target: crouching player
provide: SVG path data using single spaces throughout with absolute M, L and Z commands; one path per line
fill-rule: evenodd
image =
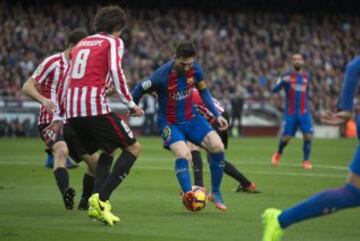
M 192 43 L 188 42 L 183 42 L 177 46 L 175 59 L 169 61 L 157 69 L 148 80 L 138 84 L 133 91 L 133 97 L 136 104 L 145 93 L 154 92 L 157 94 L 159 102 L 158 119 L 158 124 L 162 132 L 162 136 L 164 147 L 171 150 L 175 158 L 175 170 L 178 181 L 184 194 L 184 199 L 186 203 L 191 203 L 194 196 L 192 189 L 192 185 L 189 170 L 189 161 L 191 161 L 191 152 L 186 143 L 188 141 L 205 148 L 210 154 L 211 190 L 211 194 L 216 204 L 216 207 L 224 211 L 227 209 L 221 195 L 220 188 L 223 174 L 224 162 L 224 146 L 219 136 L 204 118 L 198 113 L 193 105 L 192 94 L 194 86 L 198 89 L 201 96 L 208 109 L 212 112 L 221 129 L 227 129 L 228 125 L 227 121 L 219 114 L 215 107 L 205 81 L 203 72 L 199 65 L 194 60 L 196 51 Z

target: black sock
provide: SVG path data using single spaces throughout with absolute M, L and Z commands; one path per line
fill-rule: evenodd
M 102 187 L 110 172 L 111 167 L 113 159 L 113 157 L 105 153 L 102 153 L 99 158 L 97 163 L 95 179 L 93 192 L 96 193 L 98 193 Z
M 59 189 L 62 194 L 66 191 L 65 190 L 69 187 L 69 176 L 66 168 L 61 167 L 59 168 L 58 168 L 53 172 Z
M 99 193 L 99 200 L 104 201 L 108 200 L 113 190 L 115 190 L 118 185 L 125 179 L 134 163 L 136 159 L 134 155 L 127 151 L 123 151 L 115 163 L 112 171 L 106 180 L 104 184 Z
M 280 140 L 279 142 L 278 149 L 278 153 L 282 154 L 283 153 L 283 149 L 285 148 L 288 143 L 288 141 L 286 141 Z
M 194 185 L 201 186 L 203 187 L 204 186 L 203 181 L 203 164 L 201 155 L 200 151 L 196 150 L 195 150 L 191 152 L 192 156 L 193 169 L 194 181 Z
M 82 198 L 86 199 L 86 200 L 90 197 L 93 192 L 94 186 L 94 182 L 95 178 L 94 177 L 89 175 L 86 172 L 83 177 L 83 187 Z
M 251 183 L 236 167 L 227 161 L 225 161 L 224 173 L 228 175 L 236 180 L 244 187 L 248 187 Z

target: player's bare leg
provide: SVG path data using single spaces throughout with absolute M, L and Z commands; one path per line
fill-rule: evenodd
M 62 195 L 63 199 L 66 209 L 70 209 L 69 210 L 73 209 L 74 203 L 75 191 L 73 188 L 69 187 L 69 176 L 66 167 L 66 162 L 68 155 L 68 149 L 66 143 L 63 141 L 57 141 L 52 147 L 54 155 L 54 165 L 53 169 L 57 184 Z
M 124 148 L 122 153 L 117 159 L 110 174 L 107 178 L 105 182 L 102 186 L 99 192 L 91 196 L 89 200 L 89 205 L 99 211 L 100 209 L 101 217 L 107 224 L 112 225 L 121 219 L 111 213 L 111 205 L 109 201 L 111 194 L 122 182 L 126 178 L 135 162 L 141 151 L 141 146 L 139 142 L 135 142 L 135 143 L 131 145 Z
M 94 189 L 94 182 L 97 164 L 98 158 L 99 160 L 99 153 L 95 153 L 91 155 L 87 154 L 81 156 L 82 160 L 87 164 L 87 170 L 84 175 L 83 180 L 83 191 L 78 207 L 79 210 L 88 210 L 89 205 L 88 204 L 88 200 L 92 194 Z

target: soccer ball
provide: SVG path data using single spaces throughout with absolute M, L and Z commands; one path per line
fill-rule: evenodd
M 208 198 L 207 193 L 205 188 L 200 186 L 194 186 L 196 185 L 192 186 L 193 198 L 192 196 L 190 200 L 186 195 L 183 195 L 183 203 L 186 208 L 191 211 L 195 212 L 200 211 L 205 208 L 207 201 Z

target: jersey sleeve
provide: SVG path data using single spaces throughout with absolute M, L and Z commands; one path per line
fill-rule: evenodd
M 194 68 L 195 82 L 196 88 L 200 91 L 207 88 L 206 82 L 205 80 L 205 76 L 203 71 L 201 67 L 201 66 L 196 63 L 194 63 Z
M 281 75 L 277 80 L 275 84 L 272 89 L 272 93 L 273 92 L 275 93 L 280 91 L 285 84 L 284 75 Z
M 216 118 L 220 116 L 220 114 L 217 110 L 214 104 L 213 99 L 211 95 L 209 89 L 208 91 L 207 85 L 205 80 L 205 76 L 202 69 L 199 65 L 195 63 L 194 65 L 195 77 L 195 83 L 196 87 L 198 90 L 202 100 L 203 101 L 205 105 Z
M 31 77 L 32 78 L 36 80 L 39 84 L 42 84 L 43 82 L 56 67 L 56 58 L 55 60 L 54 56 L 51 56 L 47 58 L 35 69 L 35 70 Z
M 346 67 L 343 86 L 342 87 L 342 91 L 340 96 L 338 108 L 342 110 L 352 111 L 353 108 L 354 96 L 357 90 L 358 84 L 360 77 L 360 56 L 358 56 L 349 63 Z
M 119 38 L 115 38 L 114 42 L 110 41 L 110 63 L 109 63 L 111 75 L 116 91 L 117 92 L 119 96 L 121 101 L 130 108 L 134 107 L 136 105 L 135 104 L 131 95 L 129 91 L 123 69 L 122 68 L 122 63 L 121 63 L 124 52 L 124 46 L 123 41 Z
M 161 82 L 161 74 L 159 70 L 157 70 L 147 79 L 137 84 L 133 90 L 132 93 L 133 98 L 134 102 L 138 104 L 141 98 L 144 94 L 149 93 L 153 91 L 156 91 Z
M 60 94 L 60 92 L 56 95 L 58 95 L 58 99 L 56 103 L 58 107 L 54 114 L 53 120 L 55 121 L 59 120 L 63 120 L 65 119 L 66 107 L 66 95 L 69 85 L 70 74 L 68 74 L 72 71 L 69 71 L 67 75 L 65 76 L 63 88 L 62 89 Z M 60 91 L 59 89 L 58 91 Z

